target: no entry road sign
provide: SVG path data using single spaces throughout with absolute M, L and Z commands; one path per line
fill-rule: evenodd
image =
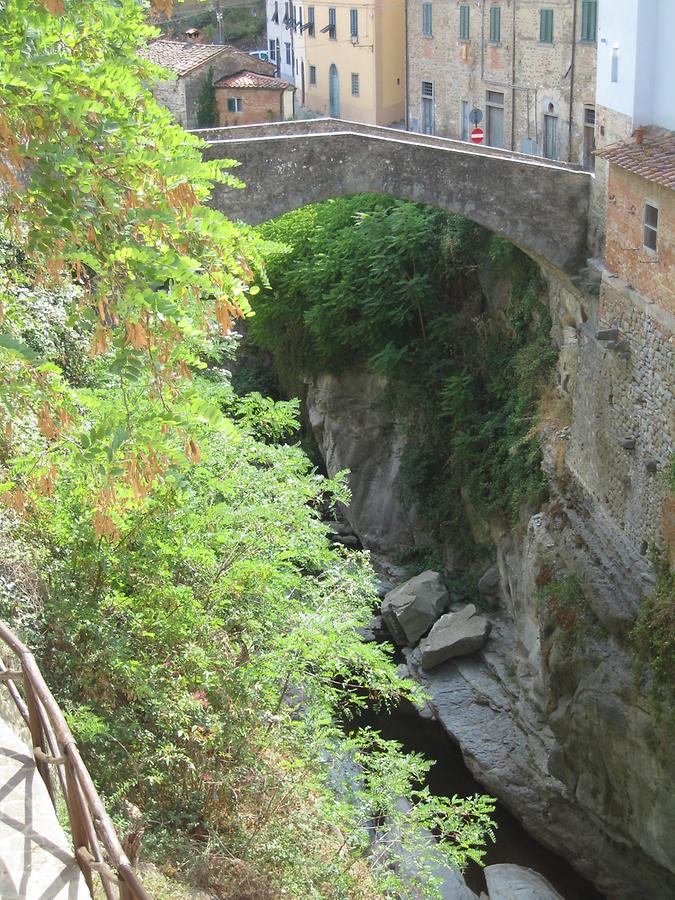
M 470 137 L 471 137 L 471 142 L 478 144 L 483 142 L 484 138 L 484 133 L 483 129 L 479 127 L 476 127 L 472 129 Z

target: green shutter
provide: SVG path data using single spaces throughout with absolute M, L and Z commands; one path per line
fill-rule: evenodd
M 464 40 L 468 40 L 470 36 L 470 7 L 467 5 L 460 5 L 460 39 Z
M 596 42 L 597 38 L 597 0 L 583 0 L 582 7 L 581 40 L 583 41 Z
M 553 43 L 553 9 L 542 9 L 540 12 L 540 42 L 549 44 Z
M 227 99 L 227 106 L 228 112 L 235 112 L 236 108 L 235 99 L 231 97 Z
M 490 42 L 495 43 L 499 43 L 501 39 L 501 9 L 497 6 L 490 7 Z

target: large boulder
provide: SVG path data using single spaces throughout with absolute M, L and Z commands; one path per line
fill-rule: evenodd
M 449 599 L 449 594 L 442 582 L 439 573 L 427 570 L 395 588 L 386 595 L 382 603 L 382 617 L 394 640 L 401 646 L 413 646 L 431 627 L 447 606 Z
M 528 868 L 513 864 L 497 864 L 485 867 L 484 871 L 490 900 L 564 900 L 561 896 L 543 876 Z
M 491 629 L 491 623 L 483 616 L 476 614 L 476 606 L 469 604 L 457 612 L 452 612 L 442 616 L 435 624 L 427 637 L 420 644 L 422 667 L 428 670 L 454 657 L 465 655 L 483 647 Z

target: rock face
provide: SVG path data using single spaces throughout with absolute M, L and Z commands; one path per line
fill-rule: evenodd
M 479 593 L 490 602 L 491 638 L 475 655 L 452 658 L 441 669 L 423 670 L 420 649 L 404 651 L 416 676 L 429 689 L 434 714 L 461 747 L 467 764 L 486 789 L 501 799 L 540 841 L 564 856 L 612 900 L 671 900 L 675 895 L 675 743 L 635 679 L 630 634 L 642 603 L 653 587 L 654 574 L 643 548 L 657 542 L 668 513 L 660 471 L 667 465 L 672 447 L 672 322 L 652 304 L 640 305 L 637 295 L 603 284 L 603 304 L 546 276 L 554 339 L 560 349 L 556 386 L 572 412 L 569 427 L 546 425 L 544 452 L 551 500 L 534 515 L 511 529 L 497 522 L 482 522 L 467 508 L 467 519 L 495 549 L 498 565 L 481 579 Z M 400 482 L 400 459 L 405 447 L 405 432 L 384 412 L 378 393 L 385 383 L 362 372 L 348 378 L 320 379 L 309 391 L 310 416 L 330 473 L 349 466 L 354 500 L 347 514 L 366 547 L 394 553 L 420 542 L 415 513 L 405 504 Z M 629 360 L 608 349 L 596 332 L 617 327 L 631 346 Z M 483 285 L 497 318 L 508 291 Z M 439 548 L 446 563 L 457 557 L 452 536 L 441 533 Z M 646 465 L 657 459 L 656 477 Z M 626 447 L 624 437 L 635 441 L 635 448 Z
M 445 614 L 435 623 L 429 634 L 420 644 L 422 667 L 427 670 L 431 669 L 454 657 L 465 655 L 480 649 L 487 639 L 492 625 L 485 617 L 476 614 L 476 606 L 469 604 L 458 611 Z
M 382 603 L 382 617 L 396 643 L 402 646 L 414 646 L 422 636 L 427 633 L 447 606 L 449 595 L 438 573 L 428 570 L 395 588 L 387 594 Z
M 307 386 L 306 408 L 315 439 L 331 477 L 341 470 L 350 469 L 351 504 L 342 511 L 365 547 L 385 554 L 396 555 L 415 544 L 415 516 L 409 502 L 405 501 L 400 476 L 401 455 L 405 446 L 405 437 L 383 399 L 387 381 L 379 376 L 359 370 L 338 376 L 323 375 Z
M 561 896 L 542 875 L 528 868 L 511 864 L 499 864 L 486 867 L 484 871 L 490 900 L 564 900 Z

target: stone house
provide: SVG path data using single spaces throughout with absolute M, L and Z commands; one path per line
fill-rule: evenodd
M 485 144 L 577 163 L 592 169 L 594 144 L 597 0 L 444 0 L 406 0 L 407 61 L 407 127 L 411 130 L 469 141 L 472 108 L 480 111 Z
M 597 155 L 608 163 L 608 197 L 604 263 L 606 270 L 653 303 L 675 315 L 675 133 L 652 129 L 638 129 L 636 139 L 616 143 L 598 151 Z
M 176 78 L 154 84 L 151 89 L 156 99 L 170 110 L 177 122 L 187 129 L 197 128 L 197 113 L 198 97 L 206 79 L 211 78 L 214 83 L 222 78 L 244 70 L 269 76 L 274 74 L 274 64 L 255 58 L 237 48 L 226 45 L 203 44 L 190 41 L 172 41 L 160 39 L 151 43 L 139 54 L 173 73 Z
M 218 80 L 214 84 L 220 125 L 224 126 L 252 124 L 287 120 L 293 116 L 293 96 L 295 88 L 287 82 L 277 78 L 248 71 L 242 71 Z

